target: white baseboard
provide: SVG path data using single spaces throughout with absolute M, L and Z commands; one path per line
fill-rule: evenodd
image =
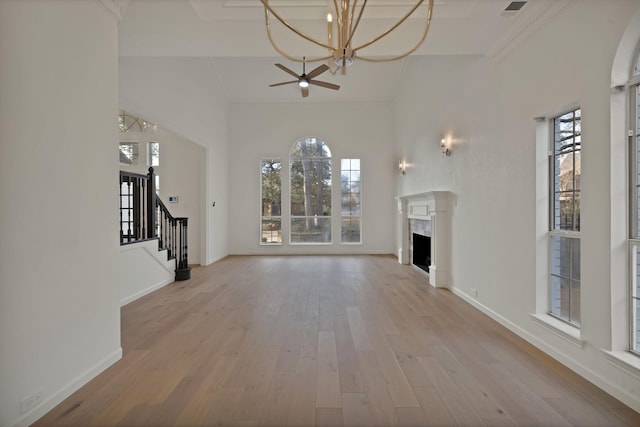
M 635 394 L 623 389 L 618 385 L 612 382 L 570 357 L 534 335 L 524 330 L 515 324 L 479 302 L 479 301 L 457 288 L 450 288 L 452 292 L 514 333 L 576 373 L 611 395 L 636 411 L 640 413 L 640 398 Z
M 122 299 L 120 303 L 121 307 L 126 305 L 148 294 L 169 284 L 175 280 L 172 278 L 168 278 L 170 279 L 163 280 L 132 295 L 126 297 Z
M 208 259 L 207 260 L 205 264 L 200 264 L 203 266 L 208 266 L 225 258 L 231 254 L 225 254 L 227 255 L 223 255 L 215 257 Z
M 98 375 L 122 358 L 123 353 L 122 348 L 118 348 L 109 355 L 65 386 L 63 388 L 44 400 L 42 403 L 10 424 L 12 427 L 27 427 L 36 421 L 50 411 L 67 398 Z

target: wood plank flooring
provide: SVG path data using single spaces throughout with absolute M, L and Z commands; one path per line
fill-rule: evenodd
M 640 426 L 640 415 L 542 353 L 448 291 L 431 288 L 422 273 L 398 263 L 392 256 L 254 257 L 233 256 L 207 267 L 194 268 L 190 281 L 176 282 L 122 308 L 122 333 L 123 359 L 93 380 L 39 420 L 34 426 L 474 426 Z

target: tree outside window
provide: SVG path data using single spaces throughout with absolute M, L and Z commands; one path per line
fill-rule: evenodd
M 331 230 L 331 181 L 332 175 L 330 150 L 326 143 L 316 137 L 310 137 L 299 140 L 293 147 L 290 153 L 291 180 L 290 185 L 291 243 L 307 244 L 312 243 L 330 243 L 332 239 Z
M 282 244 L 281 212 L 281 161 L 278 159 L 264 159 L 261 163 L 261 223 L 260 238 L 261 244 Z
M 550 272 L 549 297 L 550 314 L 575 326 L 580 326 L 580 233 L 581 165 L 581 109 L 576 109 L 553 119 L 553 152 L 551 156 L 551 182 L 553 187 L 551 193 L 551 229 L 549 235 L 550 255 L 549 266 Z

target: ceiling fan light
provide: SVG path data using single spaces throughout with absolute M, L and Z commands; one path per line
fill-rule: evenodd
M 309 83 L 308 79 L 304 78 L 300 78 L 298 82 L 299 87 L 304 88 L 305 88 L 309 87 Z
M 341 50 L 337 50 L 333 52 L 333 59 L 334 63 L 338 68 L 343 66 L 347 67 L 353 64 L 355 55 L 354 51 L 348 48 L 346 48 Z
M 334 64 L 338 67 L 342 67 L 343 65 L 347 67 L 351 66 L 353 63 L 353 58 L 345 57 L 337 57 L 332 60 L 334 60 Z

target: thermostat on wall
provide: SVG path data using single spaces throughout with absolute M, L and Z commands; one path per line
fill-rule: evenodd
M 172 203 L 177 203 L 178 201 L 178 196 L 169 196 L 168 199 L 169 202 Z

